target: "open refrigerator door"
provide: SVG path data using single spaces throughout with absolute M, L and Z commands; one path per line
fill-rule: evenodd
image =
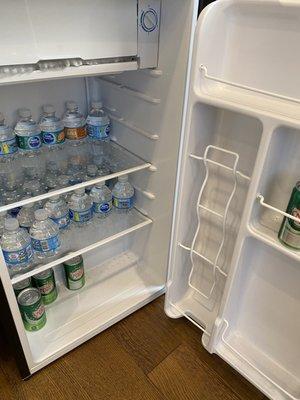
M 272 399 L 300 399 L 300 317 L 300 276 L 299 251 L 292 249 L 288 234 L 285 245 L 279 241 L 278 234 L 284 217 L 299 224 L 297 201 L 293 212 L 285 213 L 293 189 L 299 179 L 300 113 L 300 85 L 298 72 L 300 64 L 298 48 L 300 32 L 300 3 L 293 1 L 260 1 L 220 0 L 207 7 L 200 17 L 195 35 L 191 77 L 185 113 L 179 164 L 167 287 L 166 313 L 173 318 L 184 316 L 204 332 L 202 342 L 209 352 L 218 354 Z M 300 249 L 299 225 L 294 232 L 293 245 Z

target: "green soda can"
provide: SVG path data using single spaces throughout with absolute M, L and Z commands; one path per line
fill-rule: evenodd
M 35 331 L 39 330 L 45 326 L 46 322 L 46 315 L 44 306 L 42 303 L 41 295 L 39 290 L 35 288 L 28 288 L 19 293 L 17 298 L 25 329 L 29 331 Z
M 13 287 L 16 297 L 18 297 L 19 293 L 25 289 L 30 287 L 32 286 L 31 282 L 31 278 L 30 277 L 28 278 L 23 280 L 19 282 L 14 284 Z M 16 277 L 18 276 L 20 275 L 16 275 Z
M 282 244 L 295 250 L 300 250 L 300 223 L 297 222 L 287 217 L 284 217 L 278 236 L 279 239 Z M 300 219 L 300 180 L 294 188 L 286 211 L 289 215 L 290 214 L 295 217 Z
M 63 263 L 64 268 L 66 277 L 66 284 L 68 289 L 71 290 L 77 290 L 82 288 L 85 284 L 85 280 L 84 269 L 83 260 L 82 256 L 78 256 L 74 258 L 67 261 Z
M 41 294 L 42 300 L 42 302 L 46 305 L 47 305 L 55 301 L 58 295 L 58 294 L 55 281 L 54 272 L 52 268 L 50 268 L 50 269 L 37 274 L 33 276 L 34 285 L 38 288 Z

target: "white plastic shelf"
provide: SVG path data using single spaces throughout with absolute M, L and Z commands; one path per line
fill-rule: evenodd
M 0 207 L 0 212 L 9 210 L 34 202 L 42 201 L 53 196 L 70 192 L 82 187 L 85 187 L 121 176 L 142 170 L 151 168 L 152 164 L 143 160 L 112 141 L 101 146 L 93 145 L 88 142 L 78 146 L 71 146 L 67 141 L 62 150 L 54 151 L 49 151 L 43 148 L 40 154 L 35 160 L 31 161 L 19 155 L 16 159 L 9 163 L 4 164 L 0 172 L 2 180 L 2 185 L 5 191 L 6 181 L 18 179 L 21 175 L 21 185 L 24 181 L 26 165 L 31 167 L 38 165 L 42 178 L 46 173 L 46 166 L 48 161 L 55 161 L 59 167 L 60 174 L 65 174 L 68 167 L 68 163 L 72 158 L 76 158 L 83 166 L 92 162 L 92 159 L 101 159 L 110 172 L 108 175 L 97 177 L 75 185 L 71 185 L 63 188 L 58 187 L 54 190 L 35 196 L 29 198 L 26 194 L 18 201 L 7 204 Z
M 152 220 L 146 217 L 134 208 L 130 212 L 123 214 L 118 213 L 114 210 L 107 218 L 103 219 L 94 218 L 86 227 L 76 227 L 74 223 L 71 224 L 70 229 L 61 234 L 61 240 L 62 244 L 59 253 L 55 256 L 46 260 L 43 262 L 36 260 L 34 267 L 29 271 L 23 274 L 11 278 L 12 284 L 19 282 L 26 278 L 60 264 L 76 256 L 81 255 L 138 230 L 148 225 L 152 224 Z

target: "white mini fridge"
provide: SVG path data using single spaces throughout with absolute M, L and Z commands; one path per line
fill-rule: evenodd
M 22 376 L 27 377 L 162 294 L 166 292 L 165 311 L 170 318 L 185 317 L 203 332 L 202 344 L 211 354 L 215 352 L 271 399 L 300 400 L 300 254 L 278 242 L 278 234 L 292 190 L 299 178 L 300 152 L 300 2 L 296 0 L 217 0 L 206 7 L 197 20 L 199 2 L 195 0 L 53 0 L 46 3 L 36 0 L 4 0 L 0 20 L 0 110 L 12 126 L 16 120 L 16 110 L 21 107 L 31 108 L 35 120 L 39 119 L 42 104 L 53 104 L 61 116 L 66 100 L 75 100 L 86 115 L 92 100 L 101 100 L 112 121 L 111 141 L 100 155 L 99 146 L 89 147 L 93 157 L 104 157 L 111 167 L 110 174 L 33 197 L 0 205 L 1 212 L 127 174 L 135 190 L 135 208 L 127 214 L 112 213 L 108 218 L 81 229 L 71 228 L 62 238 L 62 248 L 57 256 L 18 276 L 10 275 L 1 254 L 0 273 L 3 289 L 3 318 L 14 343 Z M 55 270 L 59 298 L 46 308 L 47 322 L 43 329 L 28 333 L 24 328 L 12 285 L 51 267 Z M 78 255 L 83 255 L 87 284 L 79 291 L 69 291 L 63 282 L 62 263 Z M 17 158 L 9 167 L 3 162 L 1 175 L 3 187 L 8 176 L 22 170 L 22 158 Z M 59 155 L 61 162 L 72 156 L 81 157 L 82 147 L 73 147 L 67 140 Z M 43 149 L 37 161 L 41 171 L 55 153 Z M 299 218 L 287 215 L 299 223 Z

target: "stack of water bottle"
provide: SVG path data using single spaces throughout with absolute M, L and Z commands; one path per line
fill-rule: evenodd
M 6 212 L 2 213 L 0 220 L 0 224 L 3 230 L 0 242 L 4 257 L 11 276 L 28 270 L 39 260 L 43 260 L 55 256 L 59 251 L 63 238 L 63 232 L 69 229 L 71 225 L 74 227 L 84 228 L 96 217 L 95 222 L 98 226 L 100 219 L 107 217 L 114 207 L 116 213 L 127 213 L 132 209 L 134 201 L 134 189 L 128 181 L 128 176 L 124 175 L 119 177 L 112 190 L 103 182 L 97 184 L 88 189 L 88 193 L 82 188 L 75 190 L 71 195 L 63 196 L 53 196 L 47 200 L 45 204 L 37 203 L 31 203 L 22 207 L 19 211 L 16 218 L 6 215 Z
M 104 112 L 101 101 L 93 102 L 87 118 L 81 113 L 76 102 L 69 100 L 66 104 L 66 110 L 62 119 L 56 116 L 55 108 L 51 105 L 47 105 L 43 106 L 43 114 L 40 120 L 39 124 L 33 120 L 32 115 L 30 110 L 25 108 L 17 110 L 19 118 L 14 129 L 5 124 L 5 119 L 2 113 L 0 113 L 0 161 L 9 161 L 20 155 L 24 156 L 34 156 L 38 154 L 43 146 L 49 149 L 61 149 L 67 138 L 68 144 L 78 145 L 82 143 L 87 139 L 94 142 L 101 142 L 109 141 L 109 137 L 111 126 L 109 116 Z

